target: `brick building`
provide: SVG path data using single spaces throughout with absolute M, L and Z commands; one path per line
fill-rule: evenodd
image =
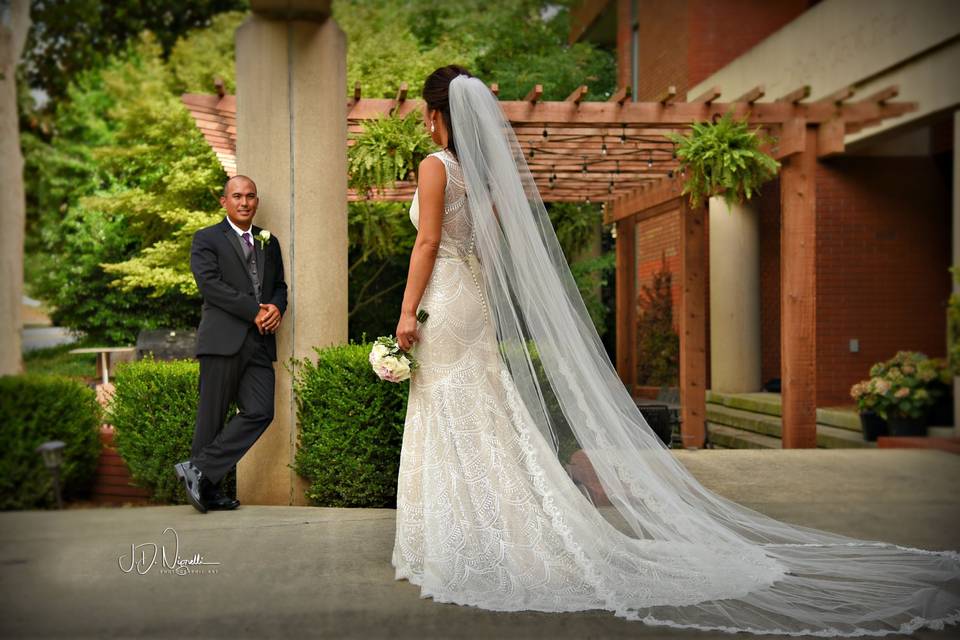
M 901 99 L 918 102 L 918 110 L 846 136 L 846 152 L 816 162 L 816 406 L 850 405 L 849 386 L 866 376 L 870 366 L 904 348 L 942 357 L 946 351 L 945 305 L 952 289 L 948 266 L 959 262 L 960 205 L 957 190 L 957 138 L 960 133 L 960 2 L 880 0 L 867 4 L 853 0 L 598 0 L 582 2 L 574 12 L 570 39 L 592 41 L 617 49 L 619 86 L 632 86 L 634 100 L 651 100 L 669 86 L 692 97 L 716 86 L 731 101 L 759 84 L 769 100 L 807 84 L 813 101 L 850 87 L 856 99 L 897 84 Z M 708 226 L 710 275 L 708 285 L 708 389 L 725 392 L 751 392 L 780 375 L 780 194 L 776 180 L 748 205 L 729 210 L 719 202 L 711 202 Z M 679 211 L 637 223 L 637 283 L 648 285 L 664 254 L 671 269 L 676 269 L 679 251 Z M 674 301 L 678 299 L 678 278 L 674 278 Z

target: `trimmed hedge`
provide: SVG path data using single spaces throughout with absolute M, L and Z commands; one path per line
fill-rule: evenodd
M 182 504 L 186 501 L 182 485 L 175 475 L 173 464 L 190 458 L 198 401 L 199 377 L 199 363 L 191 360 L 171 361 L 156 361 L 148 359 L 120 365 L 114 380 L 116 391 L 109 410 L 109 422 L 115 427 L 115 445 L 119 454 L 127 464 L 135 483 L 151 491 L 153 501 Z M 235 496 L 235 472 L 231 471 L 224 480 L 224 491 Z
M 101 410 L 93 390 L 77 381 L 62 377 L 28 374 L 0 377 L 0 458 L 0 509 L 6 510 L 50 507 L 56 505 L 56 498 L 52 488 L 52 478 L 35 448 L 46 441 L 61 440 L 66 444 L 60 475 L 62 494 L 65 499 L 88 494 L 93 482 L 101 449 L 99 430 L 101 422 Z
M 380 381 L 373 372 L 368 360 L 370 344 L 349 344 L 314 350 L 317 357 L 316 363 L 307 359 L 294 361 L 294 386 L 297 400 L 299 431 L 294 469 L 311 483 L 305 495 L 313 505 L 344 507 L 393 507 L 396 502 L 396 486 L 409 382 L 394 384 Z

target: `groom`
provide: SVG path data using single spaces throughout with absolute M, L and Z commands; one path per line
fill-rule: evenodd
M 220 201 L 227 214 L 220 223 L 195 232 L 191 249 L 191 269 L 203 300 L 201 321 L 198 329 L 196 354 L 200 362 L 199 401 L 191 458 L 175 465 L 176 474 L 183 481 L 188 500 L 198 511 L 236 509 L 240 502 L 225 495 L 220 486 L 221 480 L 260 436 L 272 421 L 274 414 L 276 344 L 275 335 L 287 305 L 287 291 L 279 242 L 268 232 L 252 224 L 259 203 L 255 182 L 246 176 L 238 175 L 227 180 Z M 235 402 L 240 409 L 224 426 L 224 420 L 230 405 Z

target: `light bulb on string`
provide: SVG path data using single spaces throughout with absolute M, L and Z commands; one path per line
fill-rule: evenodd
M 622 125 L 622 131 L 619 140 L 620 140 L 620 144 L 624 144 L 626 142 L 625 125 L 626 124 Z
M 606 156 L 608 151 L 605 142 L 604 142 L 601 147 L 601 154 L 604 156 Z
M 583 161 L 582 168 L 582 174 L 586 174 L 588 170 L 587 167 L 586 158 L 585 156 Z
M 648 158 L 647 165 L 648 168 L 652 168 L 653 166 L 652 152 L 651 150 L 648 154 Z
M 545 126 L 542 132 L 542 137 L 546 140 L 548 137 L 548 132 L 546 127 Z

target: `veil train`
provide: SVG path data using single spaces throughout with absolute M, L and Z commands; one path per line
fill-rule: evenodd
M 556 453 L 574 446 L 586 453 L 608 498 L 633 532 L 615 554 L 627 558 L 640 552 L 637 541 L 654 544 L 659 553 L 645 559 L 652 570 L 665 569 L 660 584 L 670 594 L 670 558 L 703 558 L 701 588 L 660 604 L 653 593 L 639 600 L 617 585 L 624 575 L 594 571 L 590 577 L 599 593 L 605 593 L 606 608 L 623 617 L 671 627 L 765 634 L 835 636 L 880 636 L 926 628 L 940 629 L 960 621 L 960 554 L 950 551 L 936 552 L 850 537 L 779 521 L 717 495 L 701 485 L 675 458 L 647 424 L 614 370 L 579 294 L 517 140 L 495 97 L 480 80 L 462 74 L 450 83 L 449 102 L 484 284 L 503 359 L 524 409 Z M 710 559 L 738 558 L 754 585 L 745 592 L 742 584 L 717 585 L 717 572 L 709 570 Z M 595 568 L 610 566 L 610 554 L 593 564 L 587 554 L 586 562 Z

